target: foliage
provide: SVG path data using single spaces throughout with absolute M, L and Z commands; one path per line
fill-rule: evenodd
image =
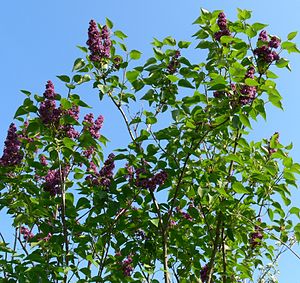
M 14 115 L 20 130 L 11 124 L 0 164 L 0 207 L 13 217 L 14 243 L 8 243 L 1 234 L 0 249 L 0 266 L 1 282 L 158 282 L 163 278 L 164 282 L 243 282 L 264 281 L 269 271 L 267 266 L 258 277 L 256 270 L 268 260 L 276 264 L 278 255 L 274 246 L 277 241 L 285 249 L 291 250 L 293 243 L 300 240 L 300 226 L 291 222 L 300 216 L 300 208 L 290 207 L 292 187 L 296 187 L 296 174 L 300 174 L 300 167 L 288 154 L 291 147 L 280 144 L 278 133 L 259 142 L 249 141 L 247 136 L 251 130 L 251 123 L 261 116 L 266 119 L 265 105 L 269 103 L 282 109 L 281 97 L 276 87 L 274 68 L 290 68 L 288 60 L 283 57 L 285 53 L 300 52 L 292 41 L 297 32 L 290 33 L 286 41 L 270 35 L 264 29 L 266 25 L 259 23 L 250 24 L 251 11 L 238 10 L 238 19 L 230 22 L 222 11 L 209 12 L 203 9 L 194 23 L 199 29 L 194 35 L 194 42 L 178 41 L 171 37 L 153 41 L 153 56 L 140 65 L 142 53 L 137 50 L 128 50 L 124 42 L 127 36 L 120 30 L 113 31 L 113 24 L 108 18 L 105 27 L 90 21 L 87 47 L 79 47 L 86 56 L 75 60 L 72 77 L 61 75 L 57 77 L 68 89 L 66 98 L 56 93 L 52 82 L 48 81 L 44 95 L 33 95 L 27 91 L 21 91 L 27 96 Z M 108 97 L 125 122 L 131 142 L 105 158 L 103 148 L 108 140 L 100 133 L 103 121 L 101 114 L 96 120 L 91 112 L 80 119 L 79 108 L 90 108 L 75 91 L 82 84 L 90 85 L 99 92 L 99 100 Z M 193 45 L 201 56 L 207 56 L 204 62 L 192 62 L 184 56 Z M 136 102 L 142 100 L 147 105 L 130 118 L 123 108 L 136 109 Z

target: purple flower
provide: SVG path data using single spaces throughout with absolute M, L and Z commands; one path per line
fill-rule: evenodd
M 39 159 L 41 164 L 41 165 L 45 166 L 49 165 L 48 164 L 46 157 L 44 155 L 40 155 Z
M 88 131 L 89 131 L 92 136 L 93 137 L 97 139 L 101 136 L 99 132 L 102 127 L 104 119 L 103 116 L 100 115 L 94 122 L 94 117 L 92 113 L 86 114 L 84 118 L 85 126 L 84 128 Z
M 272 36 L 270 41 L 269 42 L 267 32 L 263 30 L 259 35 L 259 36 L 258 40 L 261 41 L 266 42 L 267 45 L 265 45 L 258 47 L 254 50 L 254 55 L 258 56 L 259 62 L 260 62 L 269 64 L 275 61 L 278 61 L 280 58 L 277 52 L 271 49 L 275 48 L 279 48 L 281 40 L 275 36 Z
M 91 146 L 89 147 L 83 151 L 83 155 L 87 158 L 89 159 L 94 153 L 95 152 L 95 148 Z
M 49 192 L 51 196 L 56 196 L 56 195 L 61 193 L 61 179 L 65 179 L 69 171 L 69 166 L 66 166 L 61 173 L 59 169 L 55 170 L 48 170 L 48 172 L 44 179 L 45 179 L 45 181 L 43 185 L 44 191 Z
M 50 99 L 55 99 L 56 95 L 56 94 L 54 90 L 54 83 L 53 85 L 52 81 L 48 80 L 46 85 L 46 89 L 43 95 L 44 95 L 45 98 Z
M 133 268 L 131 264 L 132 262 L 132 258 L 133 257 L 129 256 L 124 260 L 123 260 L 122 264 L 122 268 L 124 276 L 128 277 L 132 275 L 131 274 L 134 268 Z
M 19 135 L 17 133 L 17 129 L 15 125 L 16 124 L 11 123 L 9 127 L 7 137 L 4 144 L 5 144 L 3 154 L 1 158 L 0 159 L 0 165 L 3 166 L 13 166 L 18 165 L 22 162 L 23 155 L 20 149 L 21 143 L 19 139 Z
M 108 157 L 106 161 L 105 160 L 104 165 L 101 169 L 99 173 L 100 178 L 101 176 L 100 183 L 101 185 L 105 187 L 109 187 L 110 186 L 113 175 L 113 171 L 115 167 L 114 160 L 115 156 L 112 152 Z
M 214 35 L 215 40 L 220 41 L 221 37 L 224 36 L 230 36 L 231 34 L 227 26 L 227 21 L 226 16 L 224 12 L 220 12 L 218 16 L 218 18 L 217 23 L 220 29 L 220 31 L 217 31 Z
M 280 41 L 281 43 L 280 39 L 275 36 L 273 36 L 269 42 L 269 47 L 272 48 L 278 48 L 280 45 Z
M 224 12 L 220 12 L 222 13 L 219 13 L 217 23 L 220 29 L 220 30 L 224 30 L 227 29 L 227 21 L 226 16 Z
M 91 53 L 90 58 L 90 60 L 96 62 L 100 61 L 104 58 L 109 58 L 110 56 L 110 49 L 112 44 L 110 38 L 109 30 L 108 30 L 107 26 L 102 27 L 101 34 L 98 29 L 97 24 L 94 20 L 91 20 L 89 24 L 88 35 L 88 39 L 86 43 L 88 46 Z
M 268 36 L 266 31 L 264 30 L 262 30 L 259 35 L 258 39 L 264 42 L 267 42 L 268 40 Z
M 44 100 L 46 101 L 41 102 L 39 110 L 39 114 L 41 119 L 44 124 L 49 125 L 47 124 L 57 123 L 61 115 L 61 110 L 56 108 L 56 104 L 55 100 L 49 99 Z
M 167 67 L 167 70 L 169 74 L 173 74 L 177 72 L 177 70 L 180 65 L 179 61 L 178 60 L 179 56 L 180 58 L 180 51 L 177 50 L 173 56 L 172 56 L 170 61 Z
M 207 279 L 208 266 L 206 265 L 204 265 L 201 270 L 200 273 L 201 281 L 204 283 Z
M 34 237 L 34 234 L 27 228 L 23 226 L 20 227 L 20 232 L 23 236 L 24 240 L 27 241 Z

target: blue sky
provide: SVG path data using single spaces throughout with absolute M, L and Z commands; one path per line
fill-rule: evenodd
M 69 74 L 74 60 L 82 55 L 75 45 L 84 45 L 87 39 L 87 31 L 89 20 L 93 18 L 97 21 L 103 23 L 106 16 L 114 22 L 116 29 L 121 29 L 129 36 L 127 43 L 129 47 L 142 51 L 144 59 L 151 55 L 151 48 L 150 43 L 153 37 L 162 38 L 170 35 L 177 39 L 190 40 L 190 36 L 197 30 L 191 23 L 199 16 L 200 6 L 210 10 L 223 9 L 229 18 L 236 18 L 236 7 L 253 10 L 253 22 L 261 22 L 269 24 L 268 32 L 284 38 L 291 31 L 300 30 L 299 12 L 300 8 L 300 1 L 295 0 L 275 1 L 268 1 L 254 0 L 250 1 L 192 0 L 181 1 L 177 0 L 154 0 L 150 1 L 132 0 L 126 1 L 122 0 L 100 1 L 59 0 L 45 1 L 30 0 L 26 1 L 3 1 L 1 6 L 0 25 L 1 42 L 0 47 L 1 60 L 0 83 L 1 87 L 0 120 L 0 141 L 4 141 L 7 129 L 17 108 L 22 103 L 24 96 L 18 91 L 25 88 L 35 93 L 42 93 L 47 80 L 53 80 L 57 91 L 62 94 L 66 92 L 62 84 L 56 79 L 56 75 Z M 300 163 L 300 136 L 297 124 L 300 120 L 299 101 L 299 90 L 300 58 L 299 55 L 290 56 L 293 73 L 284 70 L 279 72 L 278 87 L 283 97 L 284 111 L 270 109 L 267 123 L 261 121 L 254 126 L 254 133 L 251 137 L 256 140 L 269 137 L 277 130 L 280 134 L 280 139 L 285 145 L 293 141 L 294 147 L 292 155 L 296 161 Z M 95 111 L 105 116 L 108 126 L 103 129 L 105 136 L 112 140 L 111 149 L 119 145 L 115 141 L 123 141 L 127 138 L 124 131 L 118 126 L 119 116 L 105 103 L 98 103 L 97 92 L 83 89 L 82 97 L 88 99 L 94 107 Z M 288 253 L 282 257 L 280 282 L 300 282 L 300 268 L 300 261 Z M 299 191 L 294 190 L 293 199 L 294 205 L 300 205 Z M 299 45 L 300 36 L 295 39 Z M 296 251 L 300 252 L 300 247 L 295 247 Z M 3 147 L 0 142 L 1 152 Z

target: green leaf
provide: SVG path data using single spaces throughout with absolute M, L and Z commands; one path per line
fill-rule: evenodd
M 68 83 L 70 82 L 70 77 L 66 75 L 60 75 L 56 77 L 58 78 L 62 81 Z
M 241 113 L 239 116 L 239 118 L 241 122 L 244 126 L 249 127 L 251 129 L 252 129 L 251 124 L 249 120 L 249 119 L 245 114 Z
M 155 56 L 158 60 L 163 60 L 165 56 L 163 52 L 161 52 L 163 51 L 157 48 L 153 48 Z
M 257 23 L 252 24 L 253 31 L 254 29 L 256 32 L 261 30 L 268 26 L 267 24 L 264 24 L 256 22 Z
M 287 41 L 283 42 L 281 44 L 282 49 L 283 49 L 287 50 L 290 53 L 300 53 L 300 52 L 295 43 Z
M 83 59 L 81 58 L 77 58 L 74 63 L 72 71 L 75 71 L 80 69 L 85 66 L 85 63 Z
M 194 89 L 195 88 L 188 80 L 184 79 L 180 79 L 178 82 L 178 86 L 183 87 L 190 88 Z
M 157 218 L 153 219 L 150 219 L 150 222 L 157 227 L 158 227 L 159 221 L 159 219 Z
M 243 10 L 238 8 L 237 11 L 238 9 L 238 18 L 241 20 L 246 20 L 251 18 L 251 15 L 252 11 L 248 10 Z
M 27 96 L 30 96 L 31 94 L 31 92 L 26 90 L 19 90 Z
M 123 40 L 128 37 L 127 36 L 127 35 L 122 32 L 123 31 L 118 30 L 114 32 L 114 35 L 122 40 Z
M 167 77 L 171 82 L 175 82 L 179 80 L 179 78 L 177 76 L 173 75 L 167 75 Z
M 232 185 L 233 190 L 237 193 L 242 194 L 249 194 L 249 190 L 248 190 L 239 182 L 234 182 Z
M 191 43 L 192 42 L 183 41 L 179 41 L 178 43 L 178 47 L 181 48 L 188 48 Z
M 276 66 L 280 68 L 283 68 L 288 66 L 289 62 L 288 60 L 284 58 L 280 58 L 277 62 L 276 60 Z
M 65 109 L 70 109 L 72 107 L 72 103 L 67 99 L 66 98 L 62 98 L 60 101 L 61 105 L 63 108 L 63 109 L 67 110 Z
M 75 142 L 75 141 L 68 137 L 64 137 L 63 140 L 64 147 L 65 145 L 66 147 L 71 149 L 78 144 Z
M 135 81 L 138 77 L 140 73 L 140 72 L 135 70 L 133 71 L 127 71 L 126 74 L 126 78 L 131 82 Z
M 170 36 L 168 37 L 167 37 L 163 40 L 163 44 L 173 46 L 177 45 L 176 44 L 176 40 Z
M 129 55 L 131 59 L 136 60 L 140 59 L 142 53 L 140 51 L 136 50 L 131 50 Z
M 77 46 L 77 48 L 78 48 L 85 53 L 88 53 L 88 48 L 86 47 L 81 46 Z
M 127 52 L 127 48 L 125 44 L 118 42 L 117 43 L 123 51 Z
M 109 29 L 112 29 L 113 27 L 113 23 L 110 19 L 106 18 L 106 24 Z
M 292 32 L 290 32 L 287 37 L 288 40 L 291 40 L 295 38 L 298 32 L 296 31 Z
M 245 82 L 248 86 L 258 86 L 259 85 L 257 81 L 253 79 L 249 78 L 247 78 L 246 77 Z

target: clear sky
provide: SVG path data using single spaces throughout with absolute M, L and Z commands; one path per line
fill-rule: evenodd
M 74 60 L 82 55 L 75 45 L 85 45 L 89 20 L 93 18 L 97 21 L 104 23 L 106 16 L 114 22 L 116 28 L 124 31 L 129 37 L 127 41 L 129 47 L 143 51 L 143 59 L 151 55 L 151 48 L 150 43 L 153 37 L 161 38 L 171 35 L 177 39 L 191 40 L 191 36 L 197 29 L 191 24 L 199 16 L 200 6 L 209 10 L 220 9 L 224 10 L 228 18 L 236 18 L 236 8 L 248 9 L 253 11 L 253 22 L 261 22 L 269 24 L 268 32 L 279 36 L 285 39 L 288 33 L 296 30 L 300 31 L 300 23 L 299 18 L 300 0 L 271 1 L 253 0 L 249 1 L 193 0 L 180 1 L 176 0 L 153 0 L 149 1 L 135 0 L 86 1 L 72 0 L 54 0 L 48 1 L 29 0 L 25 1 L 2 1 L 0 15 L 0 32 L 1 36 L 0 53 L 1 58 L 0 75 L 1 96 L 0 111 L 0 140 L 4 141 L 8 126 L 11 122 L 16 109 L 22 103 L 24 96 L 18 90 L 25 89 L 41 94 L 44 90 L 45 82 L 50 79 L 55 83 L 57 91 L 62 94 L 66 91 L 61 83 L 56 79 L 56 75 L 69 74 Z M 299 101 L 300 55 L 290 56 L 293 73 L 284 70 L 279 72 L 278 88 L 283 96 L 284 111 L 270 109 L 267 123 L 260 121 L 254 128 L 253 139 L 258 140 L 269 137 L 277 130 L 280 134 L 280 141 L 286 145 L 292 141 L 294 145 L 292 155 L 295 161 L 300 162 L 300 136 L 297 124 L 300 120 Z M 105 136 L 112 140 L 111 148 L 119 147 L 118 141 L 124 141 L 127 137 L 117 124 L 120 120 L 118 114 L 114 114 L 112 108 L 98 102 L 97 92 L 83 90 L 82 97 L 88 99 L 98 112 L 105 116 L 107 126 L 103 130 Z M 280 282 L 287 283 L 300 283 L 300 261 L 287 252 L 280 262 L 281 275 Z M 299 191 L 293 190 L 293 204 L 300 207 Z M 7 222 L 0 213 L 0 230 Z M 295 39 L 300 46 L 300 35 Z M 300 254 L 300 247 L 295 247 L 296 251 Z M 0 151 L 4 148 L 0 142 Z

